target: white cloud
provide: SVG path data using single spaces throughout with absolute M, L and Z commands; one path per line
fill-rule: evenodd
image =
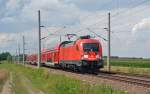
M 8 9 L 12 9 L 13 10 L 17 8 L 18 8 L 19 4 L 19 0 L 9 0 L 6 5 L 7 10 Z
M 48 20 L 50 24 L 51 23 L 53 22 L 53 24 L 58 23 L 66 23 L 68 22 L 69 24 L 69 21 L 75 21 L 76 18 L 77 20 L 78 11 L 79 11 L 77 7 L 72 4 L 65 4 L 65 3 L 58 0 L 43 0 L 39 2 L 36 1 L 38 0 L 31 0 L 31 2 L 27 4 L 26 5 L 22 10 L 21 18 L 22 16 L 24 20 L 37 21 L 37 11 L 40 10 L 41 10 L 41 15 L 43 23 L 44 22 L 48 22 Z
M 145 18 L 141 20 L 141 21 L 134 25 L 134 27 L 132 29 L 133 33 L 135 33 L 139 31 L 140 32 L 144 31 L 149 32 L 150 32 L 150 18 Z
M 127 33 L 123 35 L 125 37 L 121 37 L 120 40 L 122 40 L 122 45 L 121 45 L 118 47 L 115 48 L 118 49 L 120 47 L 125 46 L 122 48 L 124 48 L 123 52 L 129 56 L 147 57 L 149 57 L 149 54 L 147 53 L 150 53 L 149 48 L 150 48 L 150 44 L 149 42 L 150 38 L 149 35 L 150 37 L 150 31 L 149 33 L 150 29 L 149 27 L 150 25 L 150 20 L 149 18 L 145 18 L 143 19 L 137 23 L 138 24 L 133 25 L 132 31 Z
M 38 31 L 37 29 L 34 29 L 30 30 L 21 32 L 7 33 L 0 33 L 0 48 L 5 48 L 5 46 L 8 50 L 9 48 L 14 55 L 17 48 L 18 50 L 18 45 L 20 45 L 21 51 L 22 53 L 22 36 L 26 37 L 25 38 L 25 42 L 26 44 L 25 46 L 27 50 L 26 54 L 27 53 L 29 52 L 31 53 L 37 51 L 38 47 L 37 49 L 38 45 L 37 47 L 38 43 Z M 42 40 L 42 47 L 51 48 L 58 43 L 59 43 L 59 37 L 59 33 L 56 33 L 57 36 L 54 35 L 47 37 L 48 35 L 52 34 L 57 31 L 58 32 L 60 32 L 62 29 L 62 27 L 50 27 L 46 28 L 42 28 L 41 37 L 41 38 L 46 37 L 48 38 Z
M 15 34 L 14 33 L 8 34 L 10 33 L 0 33 L 0 43 L 1 47 L 3 47 L 10 46 L 15 40 Z
M 12 17 L 3 17 L 5 18 L 1 19 L 1 22 L 6 23 L 13 23 L 17 20 Z

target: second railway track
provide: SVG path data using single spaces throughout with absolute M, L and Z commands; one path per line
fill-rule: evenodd
M 147 79 L 142 78 L 138 77 L 129 76 L 123 75 L 110 74 L 106 73 L 100 73 L 96 75 L 98 76 L 96 77 L 99 77 L 107 79 L 119 81 L 128 83 L 133 84 L 140 86 L 144 86 L 145 87 L 150 88 L 150 78 L 149 80 Z

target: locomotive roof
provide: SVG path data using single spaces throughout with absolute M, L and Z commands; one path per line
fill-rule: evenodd
M 62 46 L 66 46 L 74 44 L 74 41 L 64 41 L 59 45 Z
M 91 36 L 89 35 L 85 35 L 87 36 L 80 36 L 77 40 L 73 41 L 64 41 L 56 45 L 54 48 L 48 49 L 46 50 L 58 50 L 60 46 L 61 47 L 64 47 L 69 46 L 75 44 L 78 40 L 91 39 Z M 46 51 L 45 50 L 45 52 L 46 52 Z
M 75 41 L 64 41 L 60 44 L 66 44 L 74 42 Z
M 85 35 L 87 36 L 81 36 L 77 39 L 90 39 L 92 37 L 89 35 Z

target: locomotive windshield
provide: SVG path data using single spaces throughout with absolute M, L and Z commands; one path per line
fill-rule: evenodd
M 99 47 L 97 43 L 85 43 L 84 42 L 83 47 L 84 52 L 95 51 L 93 52 L 98 52 L 99 49 L 97 48 Z

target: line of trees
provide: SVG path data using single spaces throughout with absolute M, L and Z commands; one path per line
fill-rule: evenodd
M 13 59 L 12 58 L 11 54 L 8 52 L 2 52 L 4 53 L 0 53 L 0 61 L 9 60 Z

